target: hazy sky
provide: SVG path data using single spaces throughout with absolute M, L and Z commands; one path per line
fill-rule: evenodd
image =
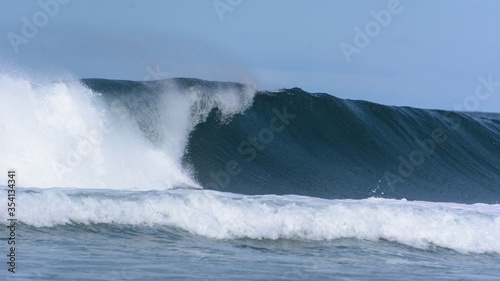
M 392 105 L 404 105 L 427 108 L 491 111 L 500 112 L 500 1 L 455 0 L 441 1 L 394 0 L 368 1 L 217 0 L 141 1 L 124 0 L 108 1 L 45 0 L 35 1 L 2 1 L 0 5 L 0 71 L 28 73 L 32 78 L 57 79 L 64 77 L 129 79 L 138 80 L 173 77 L 194 77 L 206 79 L 255 83 L 262 89 L 300 87 L 309 92 L 325 92 L 342 98 L 361 99 Z

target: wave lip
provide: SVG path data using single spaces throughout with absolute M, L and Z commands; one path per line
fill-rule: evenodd
M 105 191 L 89 192 L 74 190 L 43 189 L 19 193 L 19 203 L 24 207 L 19 209 L 19 219 L 21 223 L 37 227 L 51 227 L 70 224 L 94 224 L 159 225 L 180 228 L 196 234 L 216 239 L 283 239 L 328 240 L 343 238 L 374 240 L 383 239 L 422 249 L 427 249 L 437 246 L 451 249 L 463 253 L 500 253 L 500 205 L 477 204 L 471 205 L 452 203 L 417 202 L 402 200 L 375 198 L 356 200 L 331 200 L 291 195 L 283 196 L 272 195 L 248 196 L 204 190 L 196 191 L 183 190 L 156 192 L 131 192 Z M 5 194 L 2 190 L 2 198 L 6 198 Z M 5 222 L 6 217 L 0 217 Z
M 176 188 L 203 188 L 192 176 L 192 168 L 182 162 L 190 134 L 197 124 L 204 121 L 215 107 L 220 113 L 220 120 L 224 120 L 244 110 L 251 105 L 255 91 L 251 86 L 234 83 L 211 82 L 195 79 L 171 79 L 148 82 L 96 79 L 85 79 L 77 81 L 37 84 L 25 79 L 2 74 L 0 78 L 0 152 L 1 158 L 0 169 L 5 170 L 13 168 L 19 170 L 20 175 L 30 175 L 21 178 L 20 184 L 25 187 L 69 187 L 86 188 L 156 190 Z

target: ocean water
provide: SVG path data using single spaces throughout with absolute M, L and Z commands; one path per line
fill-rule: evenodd
M 496 114 L 451 112 L 379 105 L 364 101 L 343 100 L 327 94 L 310 94 L 298 88 L 262 92 L 249 85 L 181 78 L 144 82 L 92 79 L 40 84 L 6 74 L 0 76 L 0 172 L 4 174 L 0 190 L 1 257 L 0 279 L 5 280 L 500 280 L 500 116 Z M 8 173 L 9 169 L 15 171 L 16 186 L 15 273 L 9 272 Z

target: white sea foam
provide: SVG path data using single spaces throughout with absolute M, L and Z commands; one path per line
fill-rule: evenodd
M 194 87 L 182 92 L 177 88 L 162 95 L 158 105 L 159 111 L 154 113 L 150 126 L 155 128 L 162 138 L 161 144 L 151 142 L 139 128 L 136 122 L 118 97 L 112 104 L 111 109 L 107 109 L 102 103 L 96 101 L 98 95 L 79 83 L 74 82 L 68 83 L 59 82 L 43 84 L 35 84 L 25 79 L 0 73 L 0 170 L 16 169 L 20 176 L 18 185 L 28 187 L 64 187 L 120 189 L 139 189 L 144 190 L 183 187 L 201 188 L 193 179 L 188 168 L 184 167 L 181 162 L 190 132 L 197 124 L 205 119 L 213 108 L 218 107 L 224 118 L 241 112 L 251 105 L 255 91 L 249 87 L 244 93 L 235 90 L 227 89 L 214 93 L 205 93 Z M 147 107 L 143 113 L 149 114 Z
M 417 202 L 388 199 L 340 200 L 330 200 L 289 195 L 285 196 L 268 195 L 260 196 L 247 196 L 203 190 L 176 190 L 157 192 L 143 192 L 127 193 L 115 191 L 89 192 L 83 193 L 77 190 L 41 189 L 31 193 L 23 192 L 18 197 L 19 206 L 18 217 L 20 222 L 37 227 L 49 227 L 68 224 L 89 224 L 93 223 L 143 225 L 153 226 L 158 225 L 177 227 L 196 234 L 217 239 L 249 238 L 254 239 L 281 239 L 330 240 L 340 238 L 352 238 L 372 240 L 384 239 L 419 248 L 427 248 L 433 246 L 445 247 L 464 253 L 473 253 L 500 252 L 500 205 Z M 1 195 L 2 203 L 7 196 L 4 189 Z M 1 212 L 0 221 L 5 221 L 5 212 Z

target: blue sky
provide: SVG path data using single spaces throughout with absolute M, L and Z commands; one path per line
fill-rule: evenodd
M 500 1 L 455 0 L 439 1 L 394 0 L 366 1 L 219 0 L 147 1 L 118 0 L 114 1 L 43 0 L 39 1 L 0 1 L 0 71 L 27 73 L 34 79 L 59 79 L 63 77 L 127 79 L 138 80 L 169 77 L 195 77 L 205 79 L 255 83 L 262 89 L 300 87 L 309 92 L 324 92 L 343 98 L 367 100 L 385 104 L 430 108 L 500 112 L 500 35 L 498 37 Z M 347 53 L 340 46 L 350 46 Z

